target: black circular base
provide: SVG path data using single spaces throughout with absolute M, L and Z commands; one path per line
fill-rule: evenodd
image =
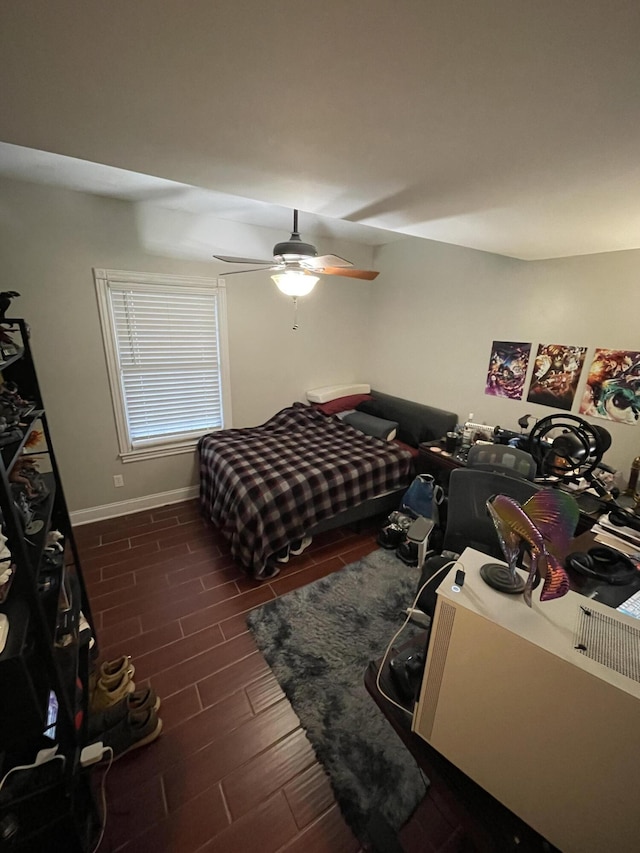
M 489 586 L 500 591 L 511 594 L 519 594 L 523 592 L 525 587 L 525 581 L 519 576 L 513 576 L 506 565 L 494 563 L 489 563 L 483 565 L 480 569 L 480 574 L 482 578 Z

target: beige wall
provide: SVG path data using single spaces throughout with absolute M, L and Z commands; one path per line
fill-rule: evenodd
M 208 217 L 192 217 L 141 205 L 17 181 L 1 180 L 0 185 L 0 254 L 3 266 L 2 289 L 16 289 L 22 296 L 14 302 L 13 316 L 24 316 L 32 328 L 32 344 L 69 508 L 80 510 L 188 487 L 197 483 L 195 453 L 123 465 L 119 459 L 92 273 L 93 267 L 214 277 L 229 266 L 206 260 L 215 250 L 269 257 L 274 243 L 284 238 L 282 232 L 231 225 Z M 363 381 L 364 363 L 360 345 L 365 337 L 370 283 L 326 278 L 300 306 L 300 330 L 292 331 L 293 305 L 263 273 L 227 278 L 233 426 L 260 424 L 279 409 L 302 397 L 306 388 L 342 381 Z M 359 265 L 372 266 L 371 248 L 335 241 L 320 250 L 346 256 Z M 113 488 L 113 474 L 124 474 L 125 488 Z M 216 246 L 216 237 L 227 244 Z
M 483 395 L 490 344 L 495 338 L 589 346 L 588 360 L 595 346 L 640 349 L 638 329 L 640 250 L 529 263 L 414 237 L 376 249 L 337 241 L 320 247 L 382 271 L 375 284 L 339 278 L 326 278 L 301 305 L 299 331 L 292 331 L 293 307 L 262 274 L 227 277 L 233 425 L 255 425 L 302 396 L 305 388 L 345 381 L 367 381 L 384 391 L 457 411 L 462 421 L 472 411 L 477 420 L 515 429 L 517 418 L 528 411 L 541 418 L 552 411 L 544 407 Z M 210 276 L 229 268 L 208 260 L 213 250 L 267 257 L 283 233 L 165 210 L 148 203 L 136 204 L 5 179 L 0 182 L 0 251 L 3 261 L 3 288 L 21 292 L 13 314 L 25 317 L 32 327 L 32 343 L 70 509 L 81 510 L 196 485 L 195 454 L 122 465 L 119 461 L 91 267 Z M 640 429 L 606 422 L 615 442 L 605 460 L 627 472 L 631 459 L 640 452 Z M 124 474 L 125 488 L 113 488 L 114 473 Z
M 595 346 L 640 350 L 640 250 L 545 261 L 527 262 L 430 241 L 412 238 L 377 249 L 374 262 L 382 274 L 374 285 L 371 322 L 370 371 L 371 383 L 380 389 L 458 412 L 462 421 L 473 411 L 474 420 L 517 430 L 517 418 L 528 412 L 539 418 L 554 412 L 545 406 L 491 397 L 483 393 L 492 340 L 532 341 L 535 348 L 539 342 L 588 346 L 587 359 L 577 397 L 581 395 L 588 366 Z M 613 444 L 604 461 L 621 469 L 627 477 L 631 461 L 640 451 L 640 428 L 596 419 L 612 433 Z

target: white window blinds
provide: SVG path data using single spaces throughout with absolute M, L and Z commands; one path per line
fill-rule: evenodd
M 94 273 L 121 457 L 124 462 L 150 457 L 190 451 L 201 434 L 230 425 L 230 411 L 224 282 L 199 278 L 95 269 Z
M 133 447 L 152 442 L 185 439 L 208 430 L 221 427 L 223 423 L 216 294 L 211 290 L 171 292 L 166 288 L 123 288 L 111 285 L 111 302 L 115 331 L 121 384 L 130 438 Z

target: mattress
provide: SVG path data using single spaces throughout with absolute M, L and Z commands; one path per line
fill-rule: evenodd
M 329 418 L 311 407 L 298 403 L 281 411 L 263 425 L 251 428 L 224 430 L 204 436 L 199 443 L 201 508 L 229 541 L 232 555 L 256 577 L 262 577 L 270 557 L 304 535 L 315 524 L 363 502 L 408 485 L 412 476 L 412 455 L 397 445 L 365 434 L 336 418 Z

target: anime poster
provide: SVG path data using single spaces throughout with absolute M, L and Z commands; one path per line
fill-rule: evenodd
M 528 402 L 536 403 L 558 409 L 570 411 L 574 401 L 586 354 L 586 347 L 539 344 L 527 398 Z
M 525 343 L 498 341 L 494 341 L 492 347 L 484 394 L 518 400 L 522 399 L 525 379 L 531 347 L 531 343 Z
M 640 352 L 619 350 L 597 349 L 590 368 L 580 408 L 580 413 L 622 423 L 633 424 L 640 420 Z

